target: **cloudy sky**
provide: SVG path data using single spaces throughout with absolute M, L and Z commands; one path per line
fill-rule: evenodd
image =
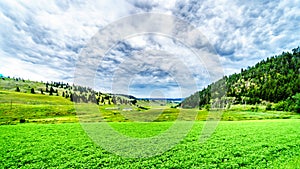
M 53 1 L 43 0 L 35 1 L 0 1 L 0 74 L 24 78 L 33 80 L 74 82 L 88 85 L 100 91 L 130 94 L 140 97 L 185 97 L 215 80 L 215 78 L 224 74 L 229 75 L 270 56 L 275 55 L 299 46 L 300 40 L 300 4 L 299 0 L 273 1 L 240 1 L 230 0 L 208 1 L 189 0 L 169 1 L 152 1 L 148 0 L 136 1 L 132 0 L 124 1 L 118 0 L 96 1 L 76 0 L 72 1 L 62 0 Z M 154 13 L 167 16 L 161 19 L 167 24 L 158 26 L 142 19 L 128 23 L 138 22 L 145 29 L 144 33 L 134 32 L 138 26 L 129 27 L 125 19 L 138 14 L 146 13 Z M 180 33 L 185 32 L 186 27 L 168 23 L 168 16 L 177 18 L 196 28 L 197 41 L 192 33 L 193 43 L 189 44 L 182 41 Z M 105 30 L 115 30 L 107 28 L 121 20 L 125 23 L 117 26 L 119 31 L 131 31 L 131 35 L 126 37 L 118 36 L 109 31 L 103 36 Z M 109 41 L 103 39 L 114 37 L 122 38 L 117 41 Z M 106 54 L 89 53 L 90 50 L 96 51 L 104 50 Z M 149 27 L 159 31 L 155 33 L 147 33 Z M 165 33 L 159 34 L 167 29 L 173 34 L 169 36 Z M 97 43 L 93 43 L 93 38 L 98 39 Z M 78 80 L 78 76 L 86 77 Z M 100 44 L 107 41 L 106 45 Z M 215 72 L 219 76 L 213 76 Z

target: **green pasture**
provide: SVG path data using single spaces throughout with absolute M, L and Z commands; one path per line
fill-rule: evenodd
M 264 106 L 256 105 L 233 105 L 230 109 L 220 110 L 212 110 L 208 111 L 204 109 L 200 110 L 196 109 L 191 109 L 171 108 L 167 105 L 163 106 L 159 104 L 150 104 L 146 105 L 142 102 L 138 102 L 139 106 L 127 105 L 101 105 L 82 103 L 77 103 L 75 104 L 68 99 L 66 99 L 60 96 L 51 96 L 47 95 L 26 93 L 10 91 L 0 91 L 0 124 L 18 124 L 22 119 L 30 123 L 55 123 L 76 122 L 81 121 L 98 122 L 102 121 L 109 122 L 160 122 L 180 120 L 181 121 L 204 121 L 216 115 L 221 117 L 221 120 L 226 121 L 254 120 L 273 119 L 300 119 L 300 114 L 281 111 L 266 111 Z M 141 105 L 145 107 L 140 108 Z
M 214 134 L 204 143 L 200 143 L 199 139 L 203 126 L 205 122 L 196 122 L 194 126 L 187 135 L 177 144 L 169 150 L 164 152 L 160 155 L 148 158 L 129 158 L 118 156 L 113 153 L 109 152 L 90 139 L 79 123 L 49 124 L 34 124 L 4 125 L 0 126 L 0 164 L 1 168 L 299 168 L 300 164 L 300 120 L 294 119 L 280 120 L 224 121 L 220 122 Z M 165 131 L 174 123 L 170 122 L 134 123 L 130 122 L 124 123 L 113 123 L 107 123 L 121 134 L 135 138 L 150 138 Z M 166 141 L 172 138 L 172 134 Z M 97 123 L 100 125 L 105 123 Z

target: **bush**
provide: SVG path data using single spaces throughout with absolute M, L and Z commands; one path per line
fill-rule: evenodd
M 297 93 L 297 94 L 293 96 L 294 101 L 295 99 L 295 104 L 294 109 L 295 107 L 295 112 L 300 113 L 300 93 Z
M 209 111 L 211 107 L 210 104 L 207 104 L 203 107 L 208 111 Z
M 266 110 L 272 110 L 272 104 L 271 103 L 267 103 L 266 108 Z
M 24 119 L 20 119 L 20 123 L 25 123 L 27 121 Z
M 275 103 L 274 109 L 277 111 L 284 111 L 287 107 L 288 109 L 288 105 L 287 102 L 283 101 L 278 102 L 276 105 Z
M 251 111 L 254 112 L 258 112 L 258 106 L 256 105 L 255 107 L 251 107 Z
M 226 107 L 227 110 L 229 110 L 231 106 L 231 103 L 228 103 Z

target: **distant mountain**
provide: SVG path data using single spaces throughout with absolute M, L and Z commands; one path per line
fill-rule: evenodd
M 254 66 L 250 67 L 250 66 L 246 69 L 241 69 L 241 73 L 236 73 L 227 77 L 226 75 L 218 81 L 209 85 L 201 91 L 199 91 L 188 97 L 180 104 L 185 108 L 202 107 L 209 104 L 209 105 L 223 107 L 230 103 L 237 104 L 241 103 L 254 104 L 264 102 L 273 102 L 275 103 L 283 101 L 288 101 L 292 102 L 293 96 L 300 92 L 300 47 L 291 50 L 293 52 L 284 52 L 279 55 L 271 57 L 261 61 Z
M 183 101 L 185 99 L 183 98 L 137 98 L 137 100 L 153 101 L 165 101 L 171 103 L 179 103 Z
M 163 100 L 176 101 L 182 101 L 185 99 L 183 98 L 136 98 L 139 100 Z

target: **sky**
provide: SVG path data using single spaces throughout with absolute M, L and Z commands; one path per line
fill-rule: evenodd
M 234 0 L 202 1 L 196 0 L 161 1 L 107 0 L 98 1 L 86 0 L 59 0 L 55 1 L 41 0 L 21 1 L 0 1 L 0 73 L 6 76 L 17 77 L 39 81 L 61 81 L 90 86 L 95 89 L 105 92 L 129 94 L 139 97 L 185 97 L 204 87 L 222 76 L 240 72 L 241 68 L 246 68 L 253 65 L 262 59 L 288 51 L 298 46 L 300 42 L 300 0 L 275 1 L 255 0 L 246 2 Z M 182 21 L 186 24 L 178 24 L 174 21 Z

